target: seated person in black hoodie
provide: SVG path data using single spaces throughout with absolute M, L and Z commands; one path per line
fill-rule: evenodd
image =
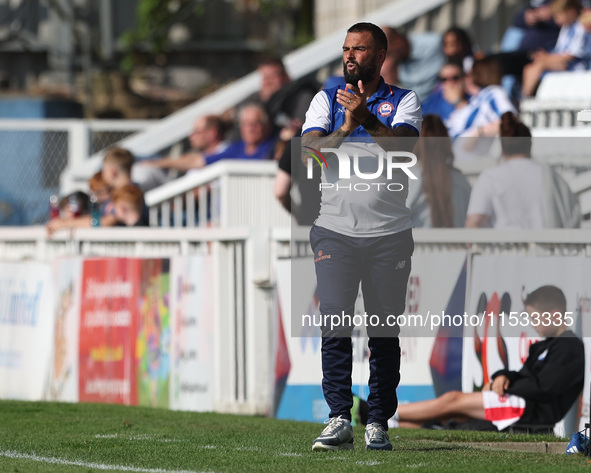
M 481 391 L 467 393 L 456 391 L 450 391 L 435 399 L 400 405 L 396 414 L 389 422 L 389 426 L 420 427 L 427 422 L 474 419 L 491 421 L 500 431 L 510 427 L 514 430 L 535 431 L 537 426 L 549 428 L 562 419 L 583 389 L 585 360 L 583 343 L 568 329 L 574 322 L 570 315 L 565 318 L 566 300 L 562 291 L 554 286 L 543 286 L 529 294 L 524 302 L 526 311 L 530 314 L 530 322 L 539 335 L 547 338 L 531 345 L 528 356 L 522 368 L 518 371 L 501 370 L 493 374 L 491 383 Z

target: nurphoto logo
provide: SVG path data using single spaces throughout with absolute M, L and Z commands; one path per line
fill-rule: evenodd
M 313 179 L 313 172 L 314 162 L 328 170 L 328 163 L 323 154 L 332 153 L 338 158 L 338 180 L 351 179 L 351 168 L 358 179 L 367 180 L 374 180 L 382 178 L 385 170 L 385 176 L 388 181 L 392 180 L 394 171 L 401 170 L 411 179 L 418 179 L 409 169 L 417 163 L 417 156 L 411 152 L 401 151 L 380 152 L 376 157 L 377 163 L 377 170 L 370 172 L 363 172 L 360 168 L 360 158 L 357 153 L 351 156 L 346 152 L 337 148 L 321 148 L 320 151 L 310 147 L 304 146 L 303 153 L 308 155 L 307 162 L 307 179 Z M 402 191 L 405 187 L 397 182 L 375 182 L 371 183 L 359 182 L 352 186 L 344 186 L 344 188 L 351 190 L 366 191 L 377 186 L 377 190 Z M 343 186 L 332 183 L 322 182 L 319 189 L 334 188 L 339 191 Z

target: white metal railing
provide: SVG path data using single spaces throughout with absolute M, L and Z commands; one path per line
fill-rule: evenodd
M 204 253 L 212 255 L 213 268 L 209 276 L 213 279 L 214 291 L 209 297 L 214 298 L 212 317 L 216 332 L 216 361 L 215 374 L 216 392 L 215 407 L 216 411 L 266 415 L 272 402 L 273 344 L 273 292 L 275 285 L 274 263 L 277 259 L 310 255 L 308 237 L 309 227 L 207 229 L 176 229 L 92 228 L 58 232 L 49 239 L 44 227 L 0 228 L 0 261 L 24 261 L 33 260 L 51 262 L 60 257 L 77 256 L 126 257 L 170 257 Z M 461 251 L 469 256 L 477 254 L 524 254 L 534 256 L 564 256 L 591 257 L 591 230 L 519 230 L 509 231 L 454 229 L 416 229 L 414 233 L 416 254 Z
M 513 253 L 526 254 L 534 256 L 580 256 L 591 257 L 591 230 L 585 229 L 506 230 L 485 229 L 414 229 L 415 253 L 431 253 L 461 249 L 466 251 L 470 254 L 486 254 Z M 274 253 L 279 257 L 305 256 L 310 254 L 309 243 L 309 227 L 293 227 L 291 228 L 277 228 L 272 230 L 272 239 L 279 246 Z
M 581 111 L 580 111 L 577 116 L 578 121 L 582 122 L 587 123 L 591 122 L 591 111 L 590 109 L 586 109 Z
M 272 401 L 272 387 L 268 381 L 272 375 L 272 339 L 269 335 L 268 326 L 271 321 L 269 313 L 273 296 L 271 292 L 272 266 L 268 258 L 269 232 L 244 228 L 220 229 L 178 229 L 90 228 L 58 232 L 49 239 L 44 227 L 5 228 L 0 228 L 0 261 L 22 261 L 24 265 L 31 260 L 50 263 L 61 257 L 130 257 L 161 258 L 190 255 L 197 253 L 210 255 L 212 263 L 209 273 L 204 276 L 213 280 L 214 293 L 208 296 L 216 299 L 211 305 L 213 313 L 207 315 L 212 317 L 216 338 L 215 369 L 215 396 L 214 403 L 216 411 L 249 414 L 266 414 Z
M 236 226 L 257 226 L 268 227 L 289 225 L 290 217 L 274 197 L 273 188 L 277 165 L 275 161 L 222 160 L 145 193 L 145 199 L 150 215 L 150 226 L 198 227 L 205 228 L 208 224 L 226 228 Z
M 520 107 L 520 115 L 523 122 L 530 127 L 565 127 L 586 126 L 576 120 L 580 110 L 591 106 L 591 71 L 577 71 L 575 72 L 555 72 L 545 75 L 541 82 L 535 97 L 522 100 Z
M 209 242 L 222 242 L 245 241 L 249 238 L 259 238 L 258 248 L 268 248 L 271 242 L 277 243 L 280 249 L 274 253 L 278 257 L 288 257 L 307 254 L 309 227 L 288 226 L 256 229 L 246 227 L 194 229 L 138 228 L 83 228 L 72 230 L 62 230 L 49 237 L 44 227 L 33 226 L 29 227 L 0 227 L 0 261 L 15 261 L 29 259 L 48 261 L 61 256 L 117 256 L 142 257 L 182 256 L 204 251 Z M 500 230 L 490 229 L 413 229 L 416 251 L 432 252 L 460 246 L 474 253 L 506 252 L 523 251 L 533 255 L 567 255 L 591 256 L 591 229 Z M 264 268 L 269 265 L 266 257 L 260 259 L 265 261 Z M 256 275 L 257 282 L 264 276 Z

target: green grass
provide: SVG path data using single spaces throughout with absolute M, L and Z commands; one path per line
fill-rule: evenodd
M 282 421 L 268 418 L 181 412 L 147 408 L 89 404 L 36 403 L 1 401 L 0 406 L 0 472 L 21 473 L 51 472 L 146 471 L 284 472 L 292 473 L 303 472 L 428 471 L 447 472 L 567 472 L 589 468 L 585 456 L 513 452 L 470 446 L 466 442 L 538 441 L 556 439 L 544 436 L 509 435 L 494 433 L 412 430 L 399 429 L 389 431 L 395 447 L 392 452 L 368 452 L 363 449 L 363 428 L 355 427 L 356 446 L 353 451 L 327 452 L 311 452 L 311 443 L 323 428 L 322 424 Z M 105 466 L 128 467 L 123 470 Z M 13 458 L 17 453 L 26 457 Z

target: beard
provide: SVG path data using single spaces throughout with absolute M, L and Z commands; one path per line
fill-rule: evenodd
M 354 85 L 357 86 L 359 79 L 365 84 L 369 82 L 375 78 L 377 74 L 376 59 L 375 54 L 374 57 L 370 58 L 364 66 L 356 62 L 352 63 L 356 65 L 356 72 L 353 73 L 348 71 L 345 62 L 343 62 L 343 68 L 345 81 Z

